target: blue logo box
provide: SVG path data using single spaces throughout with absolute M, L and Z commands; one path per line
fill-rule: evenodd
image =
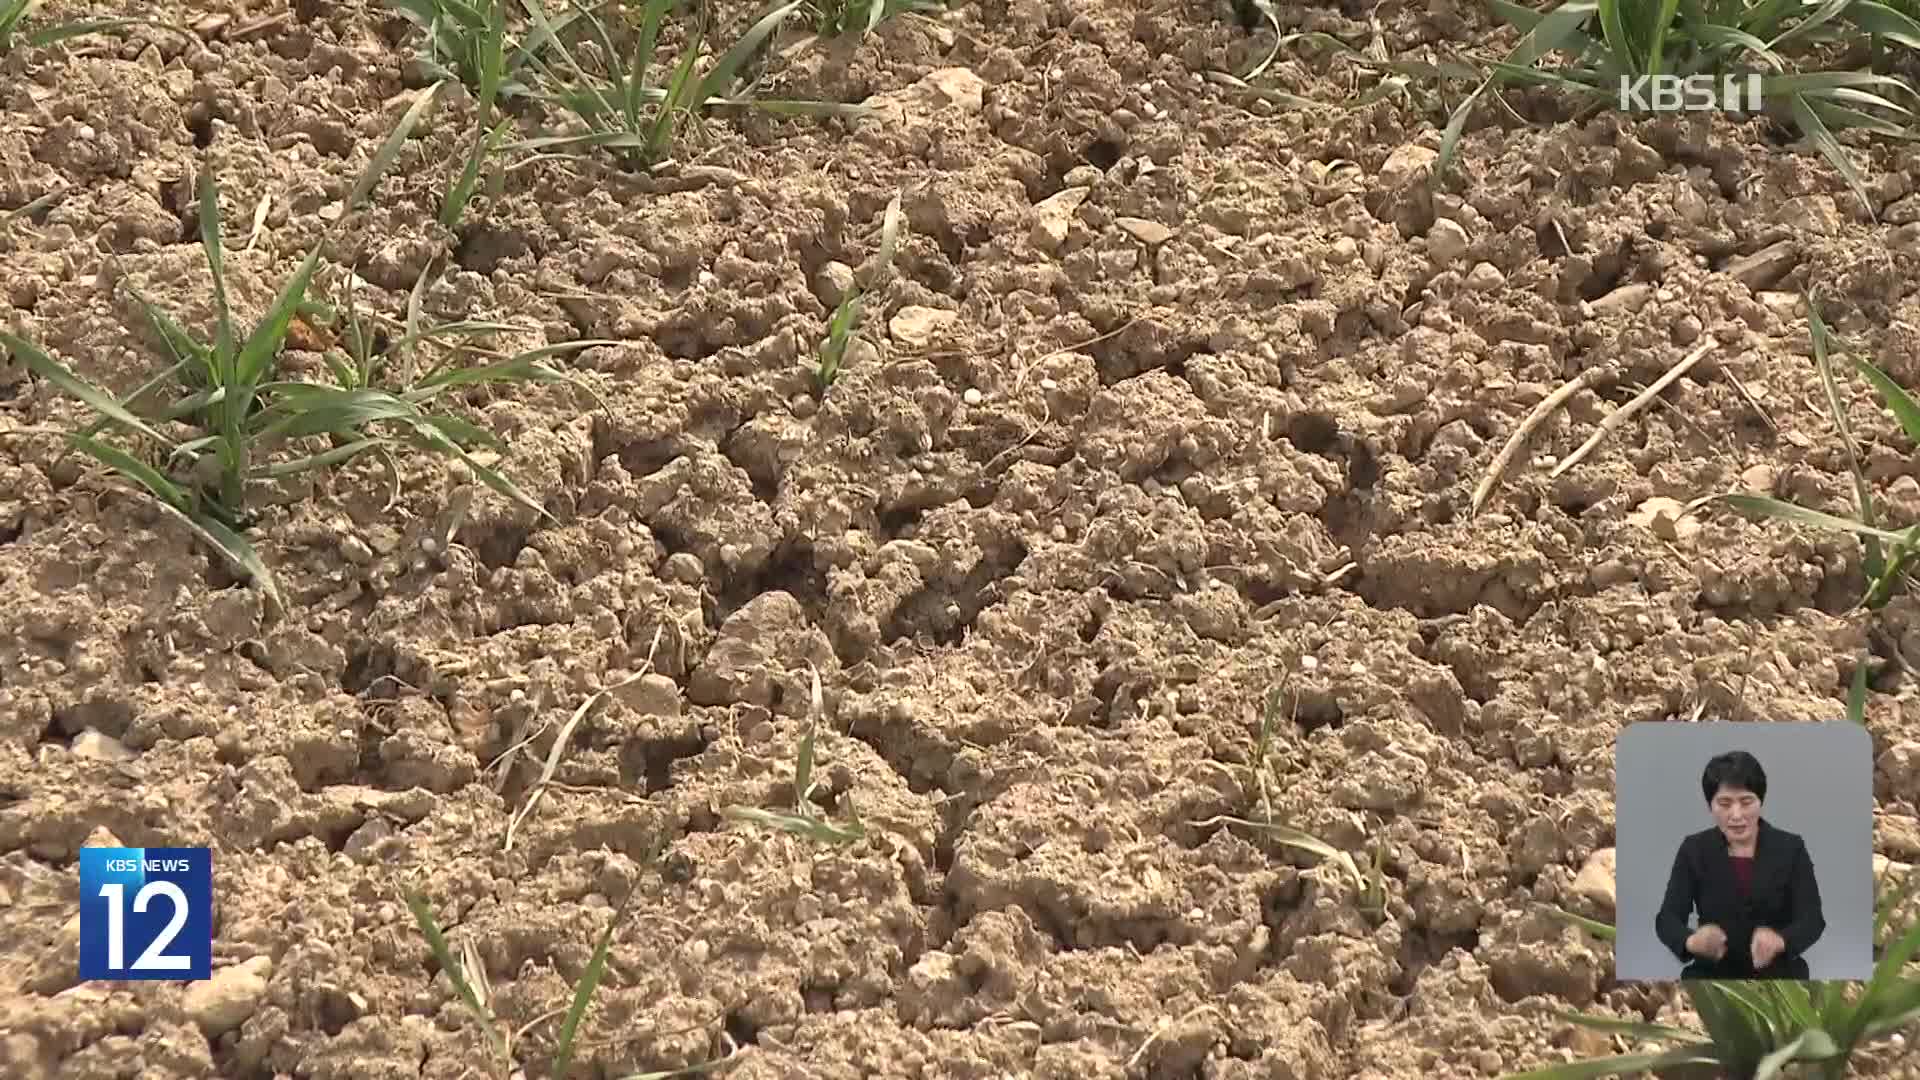
M 211 853 L 209 848 L 119 848 L 87 847 L 80 850 L 80 944 L 79 975 L 82 980 L 205 980 L 211 975 Z

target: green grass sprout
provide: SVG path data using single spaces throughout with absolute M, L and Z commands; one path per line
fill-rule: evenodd
M 237 326 L 228 296 L 217 178 L 207 173 L 200 184 L 198 228 L 212 283 L 215 319 L 211 339 L 196 334 L 136 292 L 134 297 L 174 363 L 122 400 L 78 375 L 60 360 L 18 335 L 0 331 L 0 349 L 96 414 L 92 423 L 65 436 L 70 446 L 143 489 L 284 609 L 276 579 L 245 535 L 252 523 L 247 494 L 251 485 L 345 464 L 360 455 L 406 447 L 460 459 L 483 484 L 550 521 L 553 515 L 473 452 L 480 447 L 501 454 L 507 448 L 493 433 L 436 406 L 453 392 L 499 382 L 581 382 L 546 362 L 556 355 L 611 341 L 564 342 L 471 367 L 442 363 L 393 385 L 379 385 L 385 366 L 372 355 L 371 336 L 352 307 L 345 355 L 325 357 L 334 385 L 281 378 L 277 367 L 295 318 L 325 312 L 308 294 L 331 230 L 313 248 L 282 286 L 264 317 L 249 330 Z M 350 190 L 349 204 L 364 201 L 399 157 L 404 138 L 437 98 L 437 86 L 420 96 Z M 421 343 L 466 333 L 524 329 L 490 324 L 455 324 L 421 330 L 417 311 L 422 280 L 411 303 L 409 330 L 396 344 L 404 355 Z
M 816 787 L 813 780 L 818 730 L 824 714 L 824 698 L 818 672 L 816 668 L 812 673 L 809 721 L 798 746 L 793 787 L 792 810 L 785 811 L 735 805 L 724 807 L 721 812 L 726 819 L 779 830 L 822 844 L 840 845 L 858 842 L 868 834 L 854 807 L 850 793 L 842 798 L 849 819 L 844 823 L 835 823 L 821 816 L 811 797 Z
M 419 59 L 430 79 L 460 81 L 483 98 L 517 99 L 528 95 L 531 89 L 521 77 L 537 59 L 584 10 L 576 9 L 544 25 L 518 43 L 510 43 L 508 31 L 510 0 L 387 0 L 390 6 L 425 33 Z
M 901 205 L 902 193 L 896 192 L 884 212 L 880 246 L 869 281 L 855 283 L 841 299 L 829 321 L 827 334 L 819 348 L 814 376 L 821 396 L 837 381 L 849 350 L 857 338 L 865 293 L 878 285 L 892 269 L 904 223 Z
M 460 954 L 456 956 L 424 897 L 409 890 L 402 895 L 440 970 L 446 974 L 458 998 L 480 1030 L 499 1065 L 498 1075 L 504 1078 L 521 1074 L 517 1047 L 533 1027 L 558 1013 L 546 1013 L 516 1031 L 506 1031 L 492 1008 L 492 994 L 485 971 L 470 941 L 464 941 Z M 578 1035 L 592 999 L 605 976 L 614 936 L 635 896 L 630 892 L 615 911 L 598 937 L 588 963 L 577 982 L 562 1021 L 548 1075 L 555 1078 L 567 1077 L 572 1066 Z M 642 1074 L 659 1080 L 705 1072 L 723 1063 L 723 1059 L 684 1069 Z
M 862 35 L 873 32 L 885 21 L 904 14 L 924 14 L 945 10 L 945 3 L 940 0 L 817 0 L 809 5 L 812 10 L 815 32 L 827 36 L 840 36 L 856 30 Z
M 1898 533 L 1882 528 L 1853 433 L 1841 401 L 1832 356 L 1843 351 L 1825 322 L 1815 297 L 1808 300 L 1809 328 L 1816 362 L 1821 374 L 1829 408 L 1849 460 L 1860 516 L 1856 519 L 1824 513 L 1769 496 L 1740 493 L 1725 494 L 1698 500 L 1687 509 L 1718 502 L 1747 515 L 1853 534 L 1861 538 L 1869 587 L 1859 606 L 1873 611 L 1885 606 L 1897 586 L 1911 577 L 1911 562 L 1920 543 L 1920 522 Z M 1848 351 L 1847 356 L 1856 370 L 1875 389 L 1908 438 L 1920 443 L 1920 402 L 1871 362 Z
M 580 15 L 586 39 L 593 43 L 601 61 L 597 65 L 552 35 L 554 59 L 534 58 L 543 86 L 540 97 L 558 110 L 573 115 L 585 132 L 541 136 L 509 143 L 503 150 L 569 152 L 601 147 L 613 153 L 630 169 L 650 169 L 667 160 L 686 122 L 720 106 L 751 107 L 779 114 L 852 117 L 865 114 L 863 106 L 795 100 L 763 99 L 756 94 L 757 80 L 736 90 L 744 69 L 806 0 L 788 0 L 765 13 L 702 74 L 696 74 L 704 37 L 698 30 L 690 33 L 663 81 L 656 81 L 656 53 L 665 20 L 674 0 L 646 0 L 629 51 L 621 52 L 606 24 L 589 11 Z M 549 26 L 537 0 L 526 0 L 530 18 L 541 28 Z

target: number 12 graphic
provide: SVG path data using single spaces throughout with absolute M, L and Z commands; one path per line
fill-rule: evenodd
M 211 976 L 211 856 L 208 848 L 83 848 L 80 854 L 81 898 L 80 978 L 110 980 L 193 980 Z

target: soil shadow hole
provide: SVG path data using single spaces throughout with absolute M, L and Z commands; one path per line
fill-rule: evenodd
M 1329 694 L 1309 692 L 1300 694 L 1296 700 L 1293 715 L 1296 724 L 1303 734 L 1310 734 L 1324 728 L 1340 728 L 1344 722 L 1344 712 L 1337 699 Z
M 1335 445 L 1339 435 L 1339 429 L 1336 421 L 1324 413 L 1297 413 L 1288 420 L 1286 436 L 1296 447 L 1308 453 L 1325 454 Z
M 650 795 L 666 790 L 672 783 L 672 766 L 676 761 L 697 756 L 707 748 L 707 742 L 695 735 L 636 739 L 627 743 L 622 752 L 623 782 L 629 784 L 644 782 L 645 794 Z
M 736 1009 L 728 1012 L 725 1018 L 724 1025 L 726 1032 L 736 1045 L 742 1047 L 756 1044 L 759 1027 L 746 1018 L 740 1010 Z

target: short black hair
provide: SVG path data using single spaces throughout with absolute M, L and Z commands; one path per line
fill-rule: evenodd
M 1765 771 L 1756 757 L 1744 750 L 1734 750 L 1717 755 L 1708 762 L 1702 774 L 1701 785 L 1705 800 L 1710 803 L 1722 786 L 1749 791 L 1764 802 L 1767 789 L 1767 780 Z

